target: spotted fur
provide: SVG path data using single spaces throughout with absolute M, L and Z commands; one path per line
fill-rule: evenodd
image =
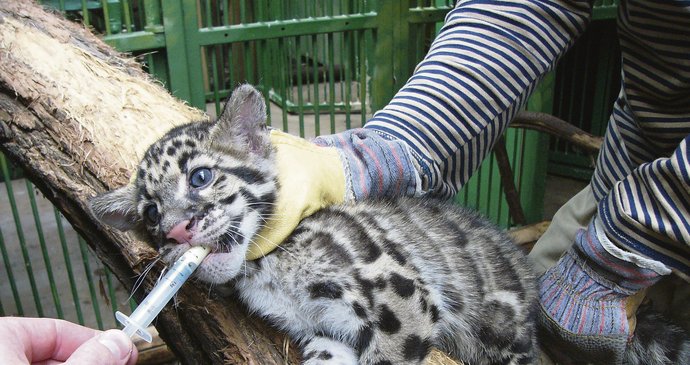
M 303 364 L 422 364 L 432 345 L 469 364 L 530 364 L 536 361 L 535 323 L 536 283 L 525 256 L 512 245 L 508 237 L 479 216 L 449 203 L 423 199 L 403 199 L 349 203 L 328 207 L 305 219 L 279 249 L 256 261 L 244 261 L 246 250 L 272 211 L 278 188 L 273 161 L 273 152 L 264 125 L 264 99 L 250 86 L 242 86 L 234 92 L 218 122 L 190 124 L 174 129 L 149 148 L 140 165 L 135 183 L 93 199 L 91 208 L 98 218 L 121 229 L 133 229 L 158 248 L 164 260 L 171 263 L 191 245 L 211 246 L 212 252 L 199 267 L 196 276 L 211 284 L 232 284 L 240 300 L 253 312 L 290 334 L 303 348 Z

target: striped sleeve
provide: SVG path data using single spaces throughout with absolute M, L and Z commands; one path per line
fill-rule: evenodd
M 621 3 L 619 10 L 619 35 L 622 54 L 622 87 L 607 129 L 604 143 L 591 184 L 595 197 L 599 202 L 599 215 L 604 223 L 606 234 L 615 244 L 666 264 L 686 279 L 690 280 L 690 159 L 690 43 L 690 1 L 650 0 L 639 1 L 634 0 Z
M 423 191 L 442 197 L 452 197 L 468 179 L 491 149 L 517 111 L 521 108 L 544 74 L 552 68 L 555 62 L 584 30 L 591 10 L 587 1 L 461 1 L 447 16 L 444 26 L 425 57 L 406 84 L 386 107 L 375 114 L 365 127 L 388 139 L 406 142 L 419 170 Z

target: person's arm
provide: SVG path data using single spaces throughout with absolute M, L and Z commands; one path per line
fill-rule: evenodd
M 450 198 L 478 167 L 510 120 L 523 105 L 544 74 L 551 69 L 557 60 L 583 31 L 589 19 L 591 8 L 587 1 L 461 1 L 447 15 L 445 24 L 432 44 L 429 52 L 412 76 L 386 107 L 380 111 L 362 128 L 315 138 L 318 147 L 278 132 L 272 133 L 271 142 L 278 147 L 280 191 L 275 216 L 250 248 L 248 259 L 255 259 L 271 251 L 287 237 L 301 219 L 329 204 L 372 197 L 417 196 L 429 193 L 442 197 Z M 293 159 L 288 156 L 303 155 L 304 150 L 314 158 Z M 339 172 L 326 174 L 321 171 L 331 171 L 336 166 Z M 302 168 L 307 159 L 309 168 Z
M 412 76 L 386 107 L 376 113 L 359 134 L 364 137 L 369 131 L 382 138 L 363 143 L 357 135 L 348 132 L 316 139 L 356 153 L 345 155 L 346 168 L 354 174 L 347 189 L 355 199 L 371 196 L 430 192 L 441 197 L 452 197 L 480 165 L 517 111 L 521 109 L 538 83 L 586 27 L 591 11 L 588 1 L 460 1 L 447 16 L 444 25 L 425 58 L 417 67 Z M 418 180 L 406 173 L 412 166 L 397 167 L 405 161 L 398 156 L 405 152 L 412 156 L 412 163 L 419 175 Z M 380 146 L 386 143 L 390 146 L 369 151 L 362 147 Z M 366 158 L 377 160 L 377 164 L 367 163 Z M 418 183 L 414 190 L 408 187 Z

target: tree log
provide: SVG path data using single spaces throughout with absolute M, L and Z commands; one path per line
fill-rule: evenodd
M 128 289 L 132 289 L 133 280 L 156 255 L 155 251 L 132 237 L 100 225 L 89 213 L 87 200 L 98 193 L 126 184 L 138 161 L 147 147 L 172 126 L 208 118 L 205 114 L 172 97 L 166 90 L 148 76 L 137 63 L 117 52 L 79 25 L 69 22 L 31 2 L 1 1 L 0 6 L 0 148 L 8 158 L 23 168 L 30 180 L 58 207 L 104 263 Z M 185 286 L 177 296 L 177 308 L 170 305 L 157 318 L 156 327 L 181 362 L 189 364 L 285 364 L 296 363 L 296 352 L 289 347 L 287 338 L 246 313 L 241 307 L 226 299 L 210 297 L 204 285 L 192 283 Z M 148 275 L 143 285 L 147 289 L 152 289 L 156 275 Z M 135 295 L 141 300 L 145 291 L 139 290 Z

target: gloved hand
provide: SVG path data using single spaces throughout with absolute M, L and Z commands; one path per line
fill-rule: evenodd
M 280 186 L 274 214 L 249 249 L 246 257 L 250 260 L 258 258 L 270 252 L 285 240 L 303 218 L 307 217 L 325 206 L 342 202 L 346 200 L 357 200 L 370 197 L 413 195 L 418 193 L 421 185 L 419 175 L 406 145 L 403 141 L 387 139 L 372 131 L 364 129 L 355 129 L 332 135 L 318 137 L 313 142 L 275 130 L 270 133 L 271 142 L 276 148 L 276 161 Z
M 273 216 L 267 222 L 265 227 L 254 240 L 247 253 L 246 258 L 252 260 L 261 257 L 270 252 L 288 236 L 302 219 L 309 216 L 318 210 L 330 204 L 342 203 L 345 198 L 345 177 L 339 152 L 335 148 L 319 146 L 304 139 L 276 130 L 270 130 L 270 141 L 276 149 L 276 164 L 278 169 L 279 191 Z
M 628 342 L 634 333 L 636 323 L 635 314 L 643 298 L 647 288 L 659 280 L 661 276 L 671 273 L 662 263 L 619 249 L 606 237 L 601 221 L 596 216 L 586 229 L 579 231 L 574 244 L 555 265 L 544 273 L 539 280 L 540 309 L 538 321 L 542 346 L 553 359 L 561 363 L 620 364 Z

